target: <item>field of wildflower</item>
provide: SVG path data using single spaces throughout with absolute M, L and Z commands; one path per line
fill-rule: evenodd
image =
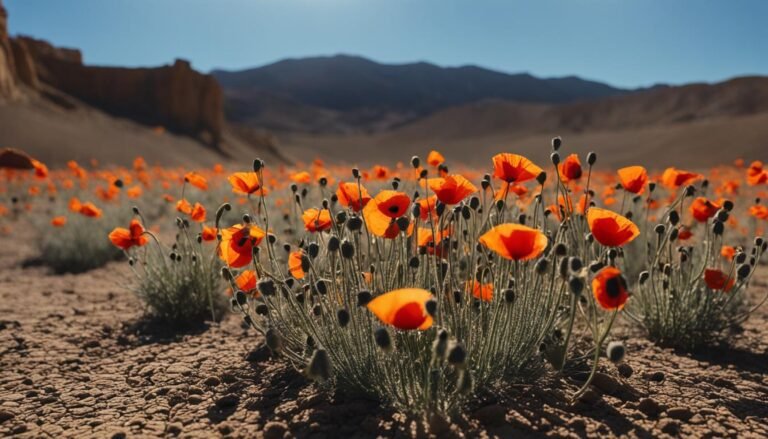
M 253 161 L 217 165 L 209 169 L 177 169 L 151 165 L 138 157 L 130 168 L 72 162 L 55 170 L 17 150 L 0 153 L 0 293 L 3 303 L 0 318 L 0 433 L 33 437 L 211 436 L 318 437 L 630 436 L 757 437 L 768 435 L 768 351 L 766 243 L 768 168 L 746 157 L 711 169 L 654 169 L 641 163 L 619 169 L 602 168 L 598 154 L 572 155 L 557 137 L 540 157 L 524 157 L 509 150 L 488 158 L 487 169 L 467 169 L 436 151 L 367 169 L 318 161 L 290 166 Z

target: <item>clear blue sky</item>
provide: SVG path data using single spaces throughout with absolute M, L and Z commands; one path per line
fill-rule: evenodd
M 527 71 L 544 77 L 574 74 L 620 86 L 642 86 L 660 82 L 716 81 L 744 74 L 768 74 L 768 0 L 310 0 L 5 0 L 11 33 L 20 33 L 51 40 L 54 44 L 81 48 L 88 64 L 139 66 L 164 64 L 179 56 L 191 60 L 196 68 L 206 71 L 216 68 L 236 69 L 257 66 L 284 58 L 343 53 L 361 55 L 382 62 L 408 62 L 422 60 L 449 66 L 473 64 L 508 72 Z

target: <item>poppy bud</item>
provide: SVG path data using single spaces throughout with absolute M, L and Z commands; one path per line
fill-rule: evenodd
M 437 302 L 433 297 L 425 302 L 425 308 L 428 314 L 433 317 L 436 317 L 437 307 L 438 306 Z
M 314 242 L 310 243 L 307 250 L 310 257 L 313 259 L 317 257 L 319 253 L 320 248 L 318 244 Z
M 227 281 L 231 281 L 233 280 L 233 276 L 229 268 L 225 267 L 222 267 L 221 272 L 222 278 L 223 278 Z
M 347 326 L 350 320 L 350 312 L 343 308 L 337 311 L 337 317 L 339 324 L 342 328 Z
M 295 183 L 291 183 L 290 188 L 292 192 L 292 193 L 296 193 L 298 190 L 298 185 Z M 298 197 L 296 198 L 297 202 L 299 200 Z
M 358 168 L 352 168 L 352 172 L 353 178 L 357 179 L 360 178 L 360 173 Z
M 372 299 L 372 295 L 370 291 L 366 290 L 362 290 L 357 293 L 357 302 L 358 306 L 366 306 Z
M 445 210 L 446 206 L 446 205 L 438 200 L 435 204 L 435 209 L 436 213 L 438 216 L 442 216 Z
M 462 217 L 466 220 L 469 220 L 471 216 L 471 211 L 469 207 L 470 206 L 464 205 L 461 208 L 461 213 Z
M 733 202 L 729 200 L 725 200 L 723 203 L 723 208 L 727 211 L 732 211 L 734 204 Z
M 664 225 L 662 224 L 657 224 L 654 229 L 655 233 L 659 234 L 657 235 L 662 235 L 664 234 L 666 229 Z
M 298 292 L 294 297 L 297 303 L 303 304 L 305 301 L 305 294 L 302 292 Z
M 591 243 L 594 241 L 594 237 L 592 233 L 590 232 L 589 232 L 585 234 L 585 241 L 589 243 Z
M 671 225 L 675 226 L 679 223 L 680 219 L 679 213 L 677 211 L 673 210 L 669 213 L 669 221 Z
M 349 241 L 345 239 L 345 240 L 342 241 L 341 246 L 341 253 L 343 257 L 347 259 L 351 259 L 354 255 L 355 251 L 354 245 Z
M 546 258 L 540 258 L 536 263 L 534 267 L 536 272 L 540 275 L 542 275 L 546 273 L 548 269 L 549 265 L 549 260 Z
M 318 181 L 319 185 L 323 187 L 327 186 L 328 181 L 326 177 L 321 177 Z
M 335 252 L 339 250 L 340 246 L 340 239 L 336 236 L 334 235 L 329 238 L 327 245 L 327 248 L 329 252 Z
M 309 379 L 316 381 L 327 381 L 330 377 L 331 365 L 329 357 L 325 349 L 319 349 L 315 350 L 307 367 L 306 373 Z
M 694 186 L 690 185 L 687 185 L 685 189 L 685 195 L 686 197 L 690 197 L 694 195 L 696 191 L 696 189 Z
M 554 254 L 559 257 L 565 256 L 567 253 L 567 246 L 563 243 L 558 243 L 554 248 Z
M 122 188 L 124 185 L 124 184 L 123 180 L 119 179 L 115 179 L 113 183 L 114 186 L 118 188 Z
M 605 265 L 601 262 L 599 261 L 595 261 L 590 264 L 589 269 L 592 273 L 595 273 L 601 270 L 604 266 Z
M 525 224 L 527 217 L 525 214 L 520 214 L 518 218 L 518 223 L 522 225 L 526 225 Z
M 715 215 L 717 220 L 721 222 L 725 222 L 729 219 L 729 214 L 727 210 L 723 209 L 719 209 Z
M 679 229 L 675 228 L 674 227 L 671 231 L 669 239 L 671 240 L 669 241 L 675 241 L 677 238 L 679 234 Z
M 486 180 L 482 180 L 481 182 L 481 186 L 483 190 L 487 190 L 490 186 L 490 182 Z
M 276 293 L 276 289 L 274 281 L 270 278 L 263 278 L 258 280 L 257 287 L 258 291 L 266 296 L 274 295 Z
M 569 264 L 568 258 L 564 258 L 560 260 L 559 271 L 559 273 L 562 278 L 566 278 L 568 274 Z
M 469 201 L 469 207 L 473 210 L 477 210 L 477 209 L 480 205 L 480 199 L 476 196 L 472 196 Z
M 322 313 L 322 308 L 320 304 L 315 304 L 312 309 L 312 312 L 314 316 L 320 316 Z
M 584 288 L 584 280 L 580 277 L 571 277 L 568 283 L 569 291 L 576 296 L 580 296 Z
M 562 144 L 562 140 L 561 137 L 558 136 L 551 139 L 551 143 L 553 150 L 558 151 Z
M 447 351 L 448 333 L 445 329 L 440 329 L 437 334 L 437 336 L 433 344 L 433 357 L 435 360 L 444 358 L 446 351 Z
M 363 224 L 363 222 L 361 218 L 357 216 L 350 217 L 346 224 L 348 229 L 351 231 L 356 231 L 360 230 Z
M 461 343 L 456 343 L 451 348 L 448 353 L 447 359 L 450 364 L 457 367 L 463 368 L 466 360 L 466 351 Z
M 712 225 L 712 230 L 715 235 L 722 235 L 724 231 L 724 223 L 718 220 L 715 220 Z
M 707 188 L 709 185 L 709 181 L 708 179 L 704 179 L 701 184 L 702 188 Z
M 456 289 L 453 293 L 454 302 L 457 304 L 458 304 L 462 303 L 463 295 L 461 291 L 457 290 Z
M 319 294 L 323 295 L 327 294 L 328 288 L 327 283 L 328 282 L 320 278 L 315 284 L 315 289 Z
M 404 232 L 407 230 L 410 224 L 410 220 L 407 216 L 403 216 L 398 218 L 397 217 L 396 223 L 399 229 Z
M 558 153 L 557 152 L 553 152 L 550 157 L 553 164 L 556 166 L 560 163 L 560 157 Z
M 618 255 L 618 253 L 616 249 L 614 248 L 610 248 L 607 253 L 607 255 L 610 260 L 615 260 Z
M 258 315 L 267 315 L 268 313 L 268 308 L 266 304 L 261 304 L 257 305 L 255 310 Z
M 270 350 L 276 353 L 280 352 L 281 348 L 282 348 L 283 342 L 281 335 L 273 328 L 270 328 L 266 331 L 265 336 L 266 344 Z
M 569 258 L 570 271 L 572 272 L 576 272 L 580 271 L 583 266 L 583 264 L 580 258 L 574 256 Z
M 764 240 L 762 237 L 758 236 L 759 237 L 755 237 L 754 242 L 755 247 L 760 247 L 763 245 L 764 241 Z
M 237 303 L 242 306 L 246 304 L 247 303 L 247 299 L 246 295 L 242 290 L 238 290 L 235 295 Z
M 504 301 L 507 303 L 513 303 L 515 299 L 515 290 L 511 288 L 506 288 L 508 289 L 503 290 L 502 295 L 503 293 Z
M 639 284 L 642 285 L 649 279 L 650 274 L 648 271 L 644 271 L 639 274 Z
M 741 252 L 740 252 L 736 255 L 735 260 L 737 264 L 743 264 L 746 260 L 747 256 L 745 253 Z
M 420 166 L 420 159 L 418 156 L 414 155 L 411 159 L 411 165 L 412 165 L 414 169 L 418 169 Z
M 374 338 L 375 342 L 379 347 L 385 351 L 391 351 L 392 347 L 391 338 L 389 332 L 384 328 L 377 328 L 374 332 Z
M 543 171 L 537 175 L 536 179 L 539 184 L 542 185 L 546 182 L 547 176 L 546 172 L 544 171 Z
M 597 157 L 595 152 L 589 152 L 587 156 L 587 161 L 590 166 L 594 165 L 596 161 Z
M 618 341 L 613 341 L 608 343 L 607 349 L 606 353 L 609 360 L 614 363 L 618 363 L 624 358 L 626 350 L 624 344 Z
M 243 323 L 247 326 L 251 326 L 253 325 L 253 321 L 250 315 L 246 314 L 243 317 Z
M 391 182 L 392 189 L 397 190 L 399 186 L 399 180 L 396 180 L 396 179 Z
M 743 264 L 738 267 L 737 271 L 737 275 L 739 280 L 743 280 L 747 278 L 749 275 L 751 271 L 751 266 L 747 264 Z

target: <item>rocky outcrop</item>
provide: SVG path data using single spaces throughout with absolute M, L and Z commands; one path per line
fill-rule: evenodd
M 89 66 L 83 64 L 79 50 L 54 47 L 47 42 L 27 37 L 17 37 L 14 45 L 19 47 L 18 59 L 32 58 L 34 73 L 24 78 L 37 78 L 44 83 L 112 114 L 132 119 L 150 125 L 159 125 L 173 131 L 194 136 L 207 144 L 218 147 L 221 141 L 224 122 L 222 91 L 218 83 L 212 76 L 199 73 L 193 69 L 187 61 L 177 59 L 173 65 L 154 68 L 126 68 Z
M 15 77 L 16 77 L 13 54 L 10 41 L 7 30 L 7 13 L 0 0 L 0 101 L 7 100 L 15 98 L 18 94 Z
M 13 54 L 13 59 L 15 66 L 16 74 L 16 78 L 20 82 L 33 89 L 40 89 L 40 83 L 38 74 L 33 57 L 28 48 L 26 42 L 18 38 L 9 40 Z

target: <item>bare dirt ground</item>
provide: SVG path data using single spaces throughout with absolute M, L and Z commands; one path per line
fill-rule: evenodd
M 121 262 L 80 275 L 53 276 L 43 267 L 21 265 L 35 253 L 28 241 L 6 236 L 0 238 L 0 434 L 23 437 L 292 437 L 428 437 L 424 424 L 371 402 L 322 392 L 284 363 L 271 359 L 254 332 L 242 329 L 237 316 L 229 316 L 219 325 L 177 335 L 141 324 L 142 304 L 120 285 L 129 273 Z M 767 437 L 768 431 L 768 315 L 765 308 L 749 319 L 742 333 L 732 336 L 730 344 L 692 355 L 656 347 L 643 339 L 622 321 L 614 338 L 626 339 L 628 355 L 622 370 L 607 364 L 586 401 L 571 404 L 567 400 L 575 385 L 551 376 L 533 385 L 510 388 L 495 396 L 484 396 L 450 425 L 432 424 L 439 437 L 616 436 L 639 437 L 681 436 L 688 437 Z M 766 289 L 765 276 L 755 284 L 755 289 Z

